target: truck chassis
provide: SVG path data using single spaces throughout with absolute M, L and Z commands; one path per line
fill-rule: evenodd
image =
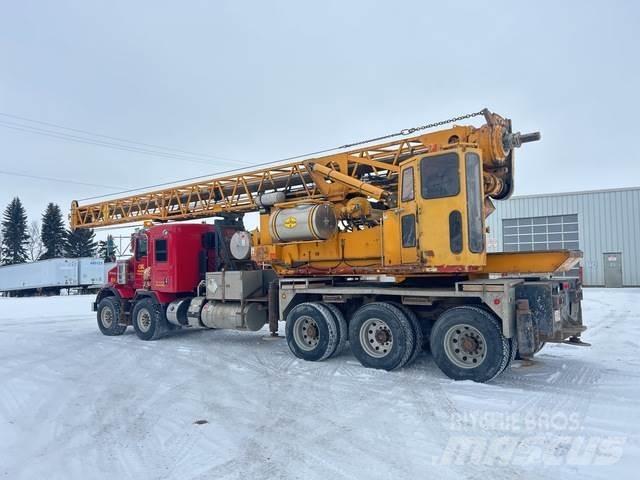
M 291 351 L 305 359 L 305 353 L 297 350 L 295 343 L 296 322 L 309 313 L 299 305 L 330 305 L 338 308 L 348 320 L 348 336 L 354 354 L 364 366 L 391 370 L 402 367 L 417 356 L 413 349 L 430 348 L 436 364 L 449 376 L 456 379 L 469 379 L 477 381 L 488 381 L 503 372 L 516 357 L 531 358 L 546 342 L 583 344 L 578 338 L 584 330 L 580 302 L 582 296 L 579 278 L 542 277 L 486 279 L 456 282 L 452 288 L 397 287 L 393 284 L 373 283 L 357 278 L 336 283 L 334 278 L 310 278 L 281 279 L 279 313 L 287 322 L 287 336 Z M 411 331 L 401 350 L 410 351 L 405 361 L 402 356 L 382 362 L 375 356 L 376 350 L 388 345 L 388 338 L 398 337 L 402 332 L 403 316 L 407 319 Z M 479 370 L 475 368 L 478 363 L 486 363 L 486 368 Z
M 392 370 L 409 365 L 423 349 L 430 350 L 435 362 L 446 375 L 457 380 L 490 381 L 507 369 L 515 358 L 529 359 L 548 342 L 584 345 L 579 338 L 584 329 L 580 304 L 582 293 L 579 279 L 544 277 L 483 279 L 456 282 L 451 286 L 398 286 L 394 283 L 362 277 L 304 277 L 275 279 L 271 271 L 252 270 L 207 273 L 195 297 L 183 297 L 162 305 L 152 291 L 140 289 L 132 299 L 123 299 L 111 288 L 102 289 L 94 305 L 100 328 L 106 335 L 121 335 L 130 324 L 142 340 L 155 340 L 174 330 L 186 328 L 229 328 L 257 331 L 267 324 L 273 336 L 277 336 L 279 319 L 285 321 L 286 338 L 293 355 L 308 361 L 321 361 L 342 353 L 349 343 L 352 352 L 365 367 Z

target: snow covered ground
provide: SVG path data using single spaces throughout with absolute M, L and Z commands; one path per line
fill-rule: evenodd
M 533 478 L 636 478 L 640 452 L 640 289 L 585 290 L 584 317 L 590 328 L 584 337 L 593 347 L 546 346 L 532 366 L 517 365 L 491 384 L 451 381 L 439 372 L 426 352 L 410 368 L 390 373 L 365 369 L 349 354 L 320 363 L 307 363 L 293 358 L 284 341 L 263 341 L 263 334 L 222 331 L 189 332 L 155 342 L 140 342 L 130 329 L 123 337 L 102 337 L 88 308 L 93 297 L 63 297 L 14 299 L 0 298 L 0 479 L 168 478 L 195 479 L 298 478 L 311 479 L 464 478 L 481 479 Z

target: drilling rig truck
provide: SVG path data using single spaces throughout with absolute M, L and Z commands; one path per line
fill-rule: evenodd
M 284 321 L 288 347 L 296 357 L 310 361 L 323 361 L 349 348 L 363 366 L 391 371 L 409 365 L 423 349 L 429 349 L 437 366 L 452 379 L 486 382 L 501 374 L 517 356 L 530 359 L 546 342 L 586 345 L 582 340 L 581 279 L 557 276 L 578 264 L 582 252 L 570 250 L 487 253 L 485 218 L 494 210 L 493 202 L 508 198 L 514 190 L 514 150 L 525 143 L 541 139 L 539 133 L 513 133 L 511 121 L 486 110 L 342 147 L 334 153 L 275 163 L 250 171 L 239 171 L 181 185 L 88 204 L 71 203 L 71 228 L 91 228 L 138 223 L 145 225 L 132 235 L 132 258 L 118 262 L 93 304 L 99 328 L 104 335 L 122 335 L 130 324 L 141 340 L 156 340 L 178 329 L 206 328 L 257 331 L 268 325 L 272 335 L 278 336 L 278 321 Z M 259 228 L 246 232 L 242 216 L 250 212 L 259 212 Z M 454 124 L 471 116 L 484 118 L 480 127 Z M 447 125 L 442 129 L 422 132 L 430 127 Z M 213 217 L 213 224 L 201 221 Z

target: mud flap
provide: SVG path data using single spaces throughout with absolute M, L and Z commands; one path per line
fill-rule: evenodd
M 518 343 L 518 352 L 522 358 L 531 357 L 535 354 L 536 345 L 538 344 L 537 333 L 529 306 L 528 299 L 516 300 L 516 324 Z

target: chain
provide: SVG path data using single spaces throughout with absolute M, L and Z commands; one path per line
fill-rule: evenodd
M 449 119 L 411 128 L 405 128 L 398 132 L 349 144 L 338 147 L 340 149 L 349 148 L 360 145 L 391 138 L 398 136 L 408 135 L 419 131 L 452 123 L 482 115 L 489 111 L 486 109 L 482 109 L 484 110 L 455 117 Z

